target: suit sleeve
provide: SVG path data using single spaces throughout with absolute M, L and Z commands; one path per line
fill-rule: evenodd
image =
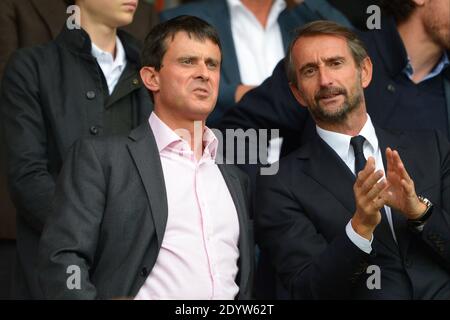
M 94 299 L 97 295 L 97 291 L 90 279 L 90 273 L 95 261 L 94 261 L 105 202 L 106 183 L 103 169 L 96 155 L 92 145 L 87 141 L 81 140 L 74 145 L 67 157 L 59 178 L 53 206 L 52 216 L 49 220 L 44 229 L 39 248 L 39 265 L 40 283 L 47 299 Z M 78 270 L 79 282 L 74 278 L 68 278 Z M 78 283 L 79 287 L 75 289 L 69 289 L 75 287 Z
M 1 108 L 7 148 L 8 162 L 8 176 L 10 192 L 19 214 L 24 214 L 23 218 L 36 230 L 40 232 L 44 226 L 50 207 L 50 203 L 54 192 L 55 184 L 54 178 L 48 170 L 47 138 L 48 130 L 40 98 L 38 73 L 36 68 L 37 62 L 30 58 L 28 49 L 18 51 L 13 55 L 6 69 L 1 90 Z
M 432 214 L 426 223 L 422 232 L 421 233 L 421 237 L 424 242 L 428 244 L 431 249 L 443 259 L 450 270 L 450 142 L 441 134 L 436 132 L 437 149 L 441 159 L 441 187 L 441 196 L 440 203 L 434 205 Z
M 257 186 L 256 219 L 256 232 L 257 242 L 262 252 L 267 257 L 275 268 L 277 274 L 290 293 L 292 299 L 341 299 L 350 296 L 354 285 L 367 268 L 370 255 L 366 254 L 350 241 L 343 227 L 340 233 L 330 242 L 317 230 L 307 211 L 283 183 L 277 174 L 273 176 L 260 176 Z

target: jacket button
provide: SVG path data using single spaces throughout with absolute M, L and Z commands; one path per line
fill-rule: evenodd
M 132 80 L 132 84 L 134 85 L 138 85 L 139 84 L 139 80 L 135 78 L 135 79 Z
M 87 91 L 86 94 L 87 99 L 91 100 L 95 98 L 96 96 L 95 91 Z
M 390 84 L 387 86 L 387 90 L 392 93 L 396 92 L 395 91 L 395 89 L 394 85 Z
M 148 274 L 148 269 L 145 267 L 144 266 L 141 270 L 140 274 L 142 277 L 146 277 Z
M 90 129 L 90 133 L 93 135 L 97 135 L 99 130 L 98 129 L 96 126 L 92 126 Z

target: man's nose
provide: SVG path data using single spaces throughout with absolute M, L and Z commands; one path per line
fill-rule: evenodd
M 196 78 L 199 78 L 205 81 L 209 79 L 210 74 L 209 74 L 210 72 L 206 63 L 204 62 L 200 62 L 197 67 L 196 70 L 196 75 L 195 73 Z
M 333 84 L 333 80 L 332 79 L 331 74 L 328 69 L 324 67 L 320 67 L 319 70 L 319 81 L 321 86 L 328 86 Z

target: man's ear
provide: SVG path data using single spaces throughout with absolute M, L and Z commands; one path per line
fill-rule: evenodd
M 370 58 L 369 57 L 365 57 L 360 66 L 361 78 L 361 84 L 363 88 L 367 88 L 371 81 L 372 77 L 373 66 Z
M 144 85 L 147 89 L 154 93 L 160 90 L 159 82 L 159 72 L 154 69 L 156 68 L 147 66 L 141 68 L 140 73 L 141 78 Z
M 294 84 L 291 82 L 289 82 L 289 86 L 291 90 L 291 91 L 296 99 L 300 104 L 301 106 L 305 107 L 307 106 L 306 102 L 303 97 L 302 94 L 295 84 Z

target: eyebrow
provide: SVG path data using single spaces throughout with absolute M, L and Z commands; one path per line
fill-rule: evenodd
M 221 64 L 220 63 L 220 60 L 218 60 L 210 57 L 206 59 L 206 62 L 209 63 L 211 62 L 217 65 Z
M 198 61 L 200 58 L 198 56 L 186 55 L 184 56 L 180 56 L 182 57 L 177 58 L 177 61 L 181 61 L 185 59 L 190 59 L 196 61 Z M 212 63 L 211 62 L 219 65 L 220 64 L 220 60 L 215 59 L 210 57 L 208 57 L 204 60 L 208 63 Z
M 334 57 L 330 57 L 323 60 L 326 63 L 332 62 L 336 61 L 341 60 L 345 61 L 345 57 L 341 56 L 332 56 Z M 318 65 L 317 63 L 309 62 L 300 67 L 300 72 L 302 72 L 306 69 L 312 67 L 317 67 Z

